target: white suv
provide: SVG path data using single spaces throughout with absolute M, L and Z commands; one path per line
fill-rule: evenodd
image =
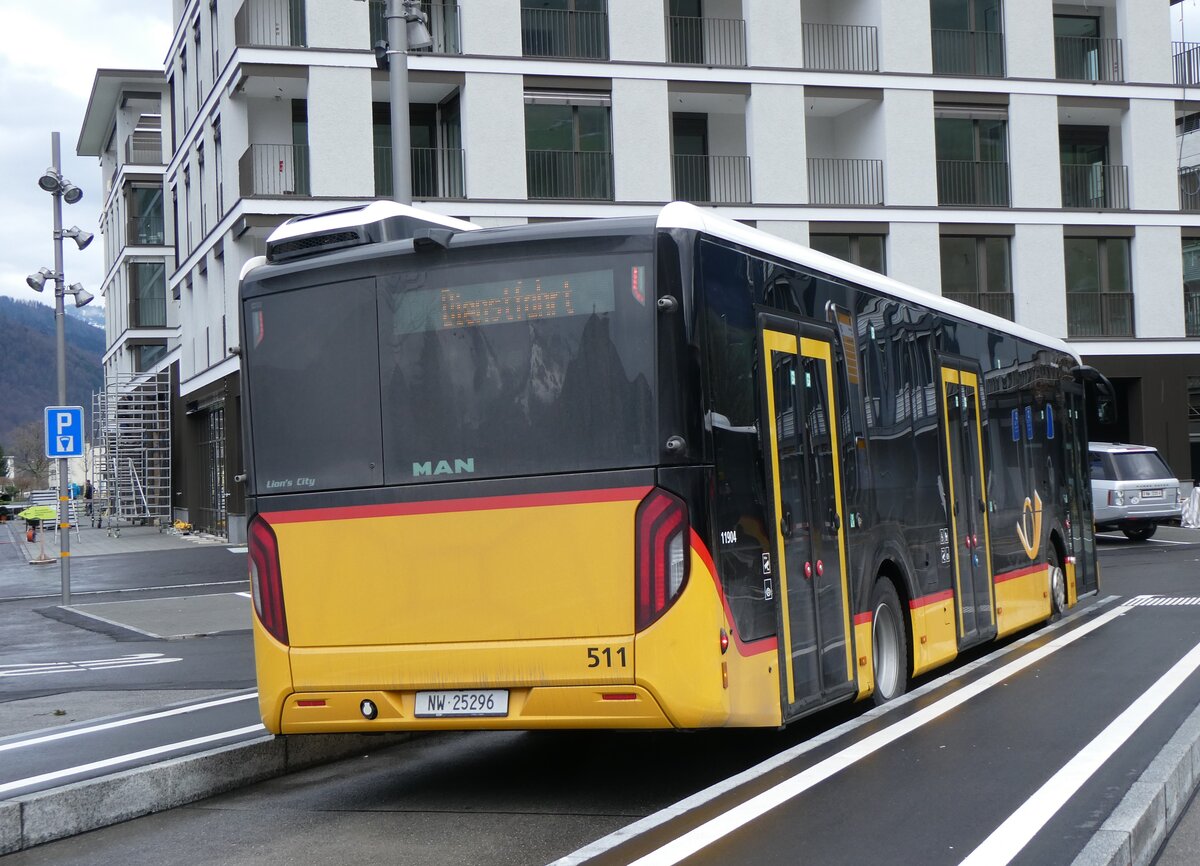
M 1178 521 L 1181 515 L 1183 498 L 1179 483 L 1156 449 L 1149 446 L 1114 443 L 1092 442 L 1089 446 L 1091 484 L 1096 530 L 1120 529 L 1128 538 L 1139 541 L 1151 538 L 1159 524 Z

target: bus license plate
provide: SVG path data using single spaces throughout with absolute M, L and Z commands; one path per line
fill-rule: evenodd
M 497 689 L 422 691 L 416 693 L 416 703 L 415 716 L 420 717 L 456 717 L 471 716 L 502 717 L 507 716 L 509 694 L 507 690 Z

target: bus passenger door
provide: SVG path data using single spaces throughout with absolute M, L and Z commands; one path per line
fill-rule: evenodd
M 1070 383 L 1063 386 L 1064 408 L 1061 424 L 1064 447 L 1067 505 L 1067 511 L 1070 521 L 1071 554 L 1075 557 L 1076 596 L 1098 589 L 1095 543 L 1091 529 L 1093 525 L 1093 505 L 1091 501 L 1090 468 L 1087 439 L 1084 389 L 1080 384 Z
M 833 336 L 822 328 L 761 314 L 760 333 L 763 349 L 763 399 L 767 466 L 773 505 L 775 566 L 778 606 L 781 683 L 785 721 L 814 705 L 855 690 L 844 521 L 844 509 L 839 460 Z
M 958 617 L 960 649 L 997 635 L 990 549 L 990 540 L 979 392 L 979 378 L 977 373 L 956 367 L 942 365 L 943 419 L 946 441 L 948 498 L 954 555 L 955 594 Z

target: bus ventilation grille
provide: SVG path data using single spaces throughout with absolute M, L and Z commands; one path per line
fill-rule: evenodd
M 283 261 L 365 243 L 367 242 L 358 231 L 349 230 L 336 232 L 292 238 L 268 245 L 267 257 L 268 261 L 275 262 Z

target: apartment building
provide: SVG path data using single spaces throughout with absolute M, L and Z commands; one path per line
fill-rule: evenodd
M 486 225 L 649 212 L 668 200 L 683 199 L 1065 339 L 1116 383 L 1122 405 L 1120 421 L 1093 436 L 1149 442 L 1161 448 L 1182 478 L 1200 476 L 1200 426 L 1188 428 L 1200 400 L 1200 280 L 1185 277 L 1185 263 L 1200 254 L 1200 200 L 1175 137 L 1176 121 L 1200 109 L 1198 46 L 1171 42 L 1170 5 L 1120 0 L 463 0 L 423 3 L 435 44 L 409 56 L 412 185 L 415 204 Z M 376 66 L 372 45 L 386 35 L 381 0 L 174 0 L 176 27 L 163 72 L 97 76 L 124 94 L 89 108 L 80 152 L 98 152 L 124 198 L 105 225 L 110 252 L 109 307 L 130 308 L 144 278 L 128 276 L 144 252 L 162 258 L 168 310 L 162 332 L 110 325 L 110 362 L 161 337 L 166 354 L 139 348 L 141 364 L 176 369 L 176 515 L 235 538 L 241 534 L 237 281 L 241 267 L 283 219 L 392 194 L 387 73 Z M 136 108 L 135 92 L 159 93 L 163 163 L 150 172 L 161 179 L 165 246 L 131 251 L 115 236 L 145 167 L 122 162 L 121 139 Z

